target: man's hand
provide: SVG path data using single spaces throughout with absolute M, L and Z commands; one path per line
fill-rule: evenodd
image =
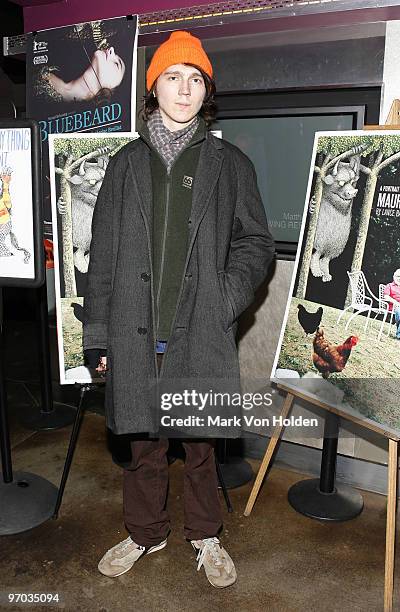
M 316 202 L 315 196 L 312 196 L 309 203 L 309 211 L 311 215 L 315 212 Z
M 107 369 L 107 364 L 106 349 L 97 348 L 93 348 L 84 350 L 84 361 L 85 365 L 101 374 L 105 373 Z
M 101 374 L 105 374 L 105 373 L 107 370 L 107 358 L 106 356 L 104 357 L 100 357 L 99 363 L 97 367 L 96 366 L 96 371 L 100 373 Z

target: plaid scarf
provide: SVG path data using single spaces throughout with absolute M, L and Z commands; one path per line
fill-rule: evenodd
M 190 142 L 199 124 L 199 119 L 197 115 L 189 125 L 180 130 L 172 132 L 164 125 L 161 115 L 160 110 L 156 109 L 151 115 L 147 122 L 151 142 L 166 164 L 168 174 L 174 162 L 183 148 Z

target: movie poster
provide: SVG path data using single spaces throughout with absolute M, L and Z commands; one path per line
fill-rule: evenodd
M 61 384 L 86 383 L 92 381 L 91 372 L 84 365 L 82 342 L 83 300 L 90 257 L 91 229 L 92 219 L 97 197 L 110 159 L 122 146 L 138 137 L 138 133 L 124 133 L 113 135 L 101 133 L 93 135 L 49 135 L 49 144 L 54 250 L 56 302 L 60 379 Z
M 400 135 L 396 131 L 356 131 L 316 133 L 298 253 L 290 294 L 273 369 L 273 376 L 277 378 L 292 378 L 291 382 L 303 390 L 312 389 L 313 396 L 328 396 L 351 413 L 400 432 L 400 408 L 398 400 L 398 380 L 400 372 Z
M 51 224 L 51 212 L 48 153 L 48 138 L 50 134 L 66 133 L 125 132 L 135 130 L 136 98 L 136 68 L 137 16 L 130 16 L 104 20 L 88 22 L 32 33 L 28 36 L 27 51 L 27 116 L 39 121 L 43 151 L 43 187 L 45 223 Z
M 4 279 L 35 279 L 34 232 L 34 212 L 33 185 L 32 150 L 31 127 L 12 127 L 8 128 L 0 126 L 0 284 L 4 284 Z

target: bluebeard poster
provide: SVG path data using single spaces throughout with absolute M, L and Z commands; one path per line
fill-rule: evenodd
M 28 38 L 27 49 L 27 116 L 39 121 L 43 151 L 43 188 L 45 221 L 51 224 L 51 212 L 48 149 L 48 138 L 50 134 L 70 133 L 125 132 L 135 130 L 136 98 L 136 72 L 137 16 L 129 16 L 83 23 L 31 33 Z
M 299 246 L 290 293 L 273 370 L 274 378 L 292 378 L 290 382 L 301 390 L 326 399 L 364 421 L 400 432 L 400 408 L 398 402 L 398 381 L 400 373 L 400 135 L 396 131 L 317 132 L 315 139 Z
M 93 214 L 98 194 L 110 159 L 120 148 L 138 137 L 138 133 L 126 133 L 114 134 L 90 134 L 50 135 L 49 144 L 52 205 L 57 326 L 60 380 L 61 384 L 84 383 L 90 381 L 93 373 L 84 366 L 82 344 L 83 298 L 85 294 L 87 273 L 90 259 L 91 227 Z

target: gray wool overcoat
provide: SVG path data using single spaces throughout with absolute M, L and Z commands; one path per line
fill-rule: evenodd
M 154 394 L 150 384 L 157 379 L 183 379 L 204 385 L 211 381 L 229 381 L 229 389 L 240 391 L 238 354 L 235 339 L 238 316 L 253 302 L 255 290 L 265 278 L 274 253 L 274 246 L 259 193 L 253 164 L 237 147 L 208 133 L 202 144 L 197 170 L 194 178 L 186 262 L 174 319 L 161 371 L 158 376 L 155 352 L 154 315 L 154 290 L 152 280 L 152 188 L 149 146 L 140 138 L 124 146 L 110 161 L 98 197 L 93 217 L 88 283 L 84 302 L 85 318 L 83 333 L 83 349 L 107 348 L 106 403 L 106 424 L 116 434 L 157 432 L 159 415 L 154 408 Z M 236 430 L 225 428 L 213 431 L 208 429 L 208 435 L 238 435 Z M 182 432 L 190 434 L 194 431 L 187 426 Z

